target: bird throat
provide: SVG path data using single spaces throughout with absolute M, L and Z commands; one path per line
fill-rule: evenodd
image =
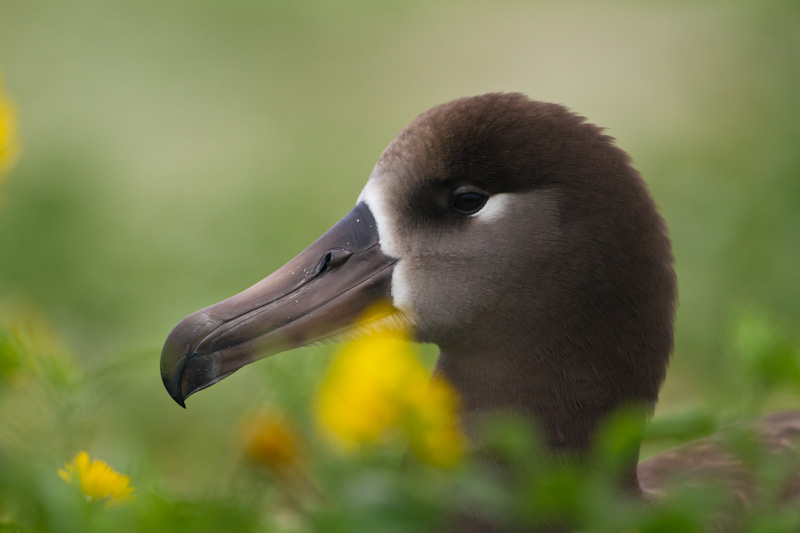
M 576 367 L 575 372 L 570 372 L 570 365 L 553 365 L 553 355 L 532 350 L 530 354 L 512 353 L 484 348 L 481 352 L 460 351 L 456 354 L 443 349 L 440 353 L 434 373 L 434 379 L 442 378 L 450 382 L 459 394 L 461 405 L 461 424 L 470 441 L 479 445 L 486 440 L 484 432 L 492 418 L 510 418 L 532 428 L 544 446 L 537 459 L 543 461 L 563 460 L 574 461 L 579 468 L 589 468 L 598 432 L 616 411 L 626 406 L 612 388 L 602 389 L 596 385 L 603 382 L 595 375 L 581 375 L 576 371 L 587 367 Z M 641 493 L 637 476 L 638 446 L 623 462 L 619 474 L 620 488 L 623 492 L 637 495 Z M 641 409 L 640 421 L 643 428 L 646 417 L 645 410 Z M 562 360 L 570 360 L 561 353 Z

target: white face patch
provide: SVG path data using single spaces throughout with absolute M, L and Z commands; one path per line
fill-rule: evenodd
M 487 200 L 483 208 L 471 217 L 484 221 L 491 221 L 500 218 L 506 210 L 511 195 L 508 193 L 501 193 L 490 196 Z
M 380 246 L 383 253 L 388 256 L 398 259 L 392 272 L 391 291 L 392 303 L 394 307 L 402 312 L 409 323 L 413 323 L 415 315 L 411 307 L 412 295 L 411 286 L 408 281 L 408 274 L 405 268 L 406 264 L 402 259 L 399 247 L 395 237 L 396 233 L 388 213 L 385 196 L 381 187 L 374 179 L 370 179 L 367 183 L 359 196 L 357 203 L 363 202 L 370 210 L 376 222 Z
M 383 192 L 372 178 L 367 183 L 359 196 L 357 203 L 363 202 L 370 210 L 377 224 L 380 245 L 383 253 L 391 257 L 396 258 L 400 257 L 399 250 L 396 244 L 392 227 L 385 204 L 385 198 Z

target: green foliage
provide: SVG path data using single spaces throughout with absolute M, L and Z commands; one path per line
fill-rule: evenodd
M 795 391 L 800 391 L 800 342 L 787 331 L 778 320 L 766 313 L 751 310 L 740 314 L 736 319 L 732 341 L 732 350 L 742 373 L 740 380 L 754 388 L 752 393 L 759 396 L 778 388 L 785 388 Z
M 646 439 L 650 441 L 667 441 L 676 440 L 680 442 L 686 442 L 713 433 L 719 426 L 718 416 L 702 411 L 690 411 L 669 416 L 662 416 L 651 421 L 647 426 L 644 434 Z
M 294 533 L 367 531 L 381 533 L 429 531 L 463 515 L 513 528 L 568 527 L 576 531 L 704 532 L 717 517 L 738 509 L 719 487 L 699 485 L 671 488 L 665 495 L 645 504 L 622 494 L 620 472 L 636 461 L 642 435 L 679 441 L 717 427 L 718 422 L 701 413 L 680 414 L 659 424 L 653 431 L 643 432 L 641 411 L 633 408 L 613 415 L 598 432 L 594 451 L 584 458 L 548 455 L 537 431 L 515 418 L 488 417 L 481 432 L 483 440 L 472 443 L 474 460 L 443 470 L 419 462 L 404 452 L 405 442 L 389 442 L 378 448 L 355 455 L 338 453 L 311 430 L 299 434 L 298 454 L 305 453 L 299 466 L 286 470 L 260 467 L 239 458 L 234 476 L 211 491 L 193 491 L 171 486 L 163 474 L 150 466 L 130 470 L 136 498 L 108 507 L 85 499 L 76 488 L 57 478 L 56 471 L 74 450 L 90 446 L 96 429 L 91 422 L 98 407 L 85 400 L 104 382 L 80 365 L 41 319 L 17 310 L 0 323 L 4 368 L 0 404 L 4 427 L 18 430 L 17 438 L 0 438 L 0 517 L 5 531 L 169 531 L 177 529 L 216 531 L 224 529 Z M 722 446 L 751 468 L 759 487 L 750 508 L 741 515 L 745 532 L 788 531 L 800 521 L 797 511 L 779 505 L 788 474 L 800 465 L 796 456 L 787 465 L 766 454 L 746 425 L 727 429 Z M 739 351 L 732 364 L 764 402 L 784 382 L 762 369 L 774 370 L 773 361 L 784 358 L 793 339 L 767 321 L 748 318 L 736 322 L 732 343 Z M 37 420 L 16 416 L 18 405 L 37 404 Z M 293 412 L 298 427 L 312 428 L 308 411 Z M 149 461 L 149 451 L 129 449 L 143 463 Z M 243 448 L 235 432 L 229 436 L 231 448 Z M 794 379 L 787 380 L 795 394 Z

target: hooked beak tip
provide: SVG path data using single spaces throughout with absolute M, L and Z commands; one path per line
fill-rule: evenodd
M 180 385 L 176 386 L 171 381 L 162 378 L 165 387 L 173 400 L 181 407 L 185 409 L 186 407 L 185 402 L 185 398 L 180 389 Z
M 175 402 L 185 409 L 185 402 L 186 396 L 183 392 L 181 384 L 183 380 L 184 370 L 189 357 L 186 353 L 180 346 L 181 343 L 171 342 L 175 340 L 174 330 L 162 349 L 160 365 L 160 371 L 164 387 Z
M 181 407 L 185 409 L 186 409 L 186 406 L 184 400 L 179 396 L 181 395 L 176 395 L 172 396 L 173 400 Z
M 183 362 L 182 360 L 176 368 L 165 368 L 165 359 L 163 351 L 162 354 L 162 366 L 161 373 L 162 381 L 166 390 L 175 402 L 182 407 L 185 408 L 185 397 L 181 389 L 181 385 L 180 384 L 183 372 Z
M 205 311 L 201 310 L 183 319 L 170 333 L 163 347 L 160 362 L 160 371 L 163 383 L 167 391 L 177 404 L 185 409 L 185 400 L 194 391 L 191 383 L 187 383 L 187 367 L 194 358 L 194 346 L 198 337 L 202 337 L 204 333 L 216 327 L 219 323 L 208 316 Z

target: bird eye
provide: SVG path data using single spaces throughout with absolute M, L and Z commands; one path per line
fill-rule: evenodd
M 452 210 L 458 213 L 466 215 L 471 215 L 476 213 L 482 209 L 488 200 L 487 196 L 482 194 L 471 192 L 459 194 L 453 198 L 451 205 Z

